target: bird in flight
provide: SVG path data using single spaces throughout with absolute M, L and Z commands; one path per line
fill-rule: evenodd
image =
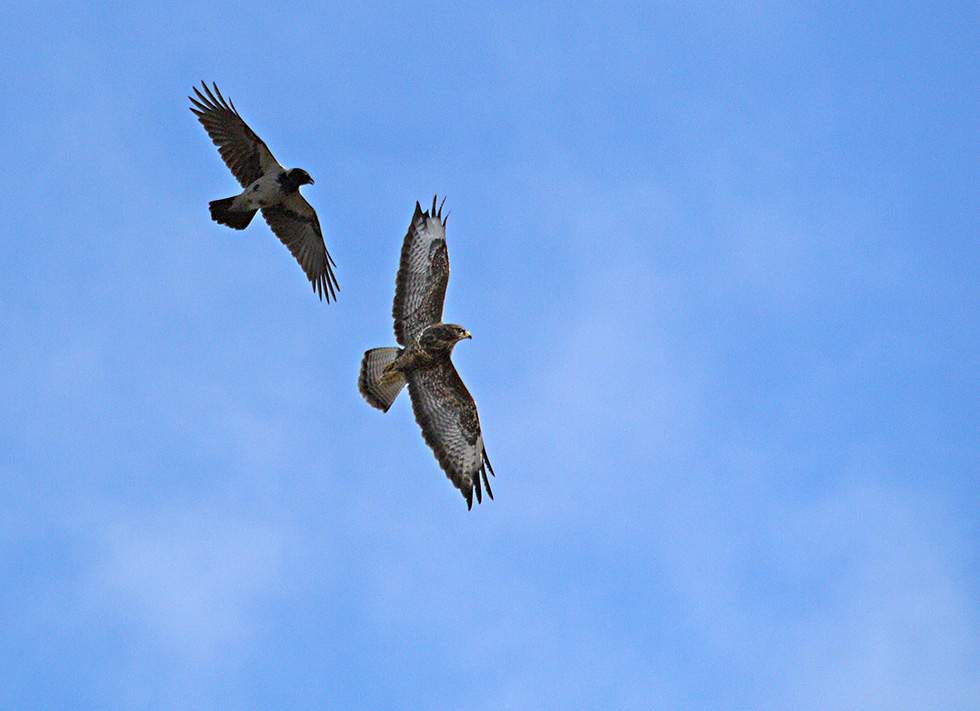
M 244 190 L 240 195 L 210 202 L 211 217 L 218 223 L 244 231 L 259 209 L 272 230 L 287 247 L 300 264 L 320 299 L 335 300 L 339 286 L 332 269 L 335 265 L 326 248 L 317 214 L 299 191 L 301 185 L 315 183 L 309 174 L 301 168 L 286 169 L 276 160 L 266 144 L 244 121 L 231 101 L 226 101 L 214 83 L 214 93 L 203 81 L 204 94 L 194 86 L 196 97 L 188 97 L 192 103 L 190 110 L 195 114 L 218 149 L 222 158 Z
M 402 347 L 385 347 L 368 350 L 363 357 L 358 384 L 360 392 L 371 406 L 387 412 L 402 389 L 407 383 L 415 416 L 424 437 L 447 476 L 461 492 L 471 510 L 474 489 L 478 503 L 482 502 L 481 476 L 489 498 L 493 497 L 486 471 L 494 473 L 485 449 L 476 404 L 460 377 L 451 359 L 452 350 L 460 340 L 471 338 L 471 334 L 459 325 L 443 323 L 442 316 L 450 272 L 444 220 L 434 198 L 431 211 L 423 211 L 418 203 L 402 248 L 393 309 L 395 338 Z

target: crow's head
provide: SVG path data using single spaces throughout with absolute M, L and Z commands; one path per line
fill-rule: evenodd
M 297 191 L 301 185 L 309 184 L 313 184 L 314 180 L 311 177 L 305 170 L 298 168 L 294 168 L 283 173 L 279 179 L 284 191 L 288 193 Z

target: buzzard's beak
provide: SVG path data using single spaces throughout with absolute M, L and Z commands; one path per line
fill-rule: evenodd
M 470 332 L 466 331 L 464 336 L 462 337 L 465 339 L 472 339 L 472 335 Z
M 315 182 L 312 178 L 311 176 L 310 178 L 310 184 L 315 184 Z

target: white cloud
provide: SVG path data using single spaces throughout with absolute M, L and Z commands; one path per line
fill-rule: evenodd
M 877 477 L 877 483 L 860 483 L 847 487 L 829 499 L 805 510 L 797 532 L 798 557 L 808 561 L 796 573 L 813 575 L 812 566 L 818 566 L 819 576 L 828 587 L 825 604 L 798 617 L 789 636 L 796 646 L 789 658 L 787 678 L 794 684 L 784 691 L 793 708 L 911 709 L 931 708 L 968 709 L 980 706 L 980 623 L 965 584 L 967 570 L 960 568 L 966 543 L 952 533 L 956 526 L 935 507 L 931 497 L 885 484 Z
M 778 470 L 769 469 L 756 478 L 734 469 L 743 491 L 732 495 L 694 485 L 678 493 L 678 499 L 689 501 L 674 520 L 664 522 L 664 537 L 653 541 L 668 546 L 662 553 L 670 587 L 678 596 L 693 631 L 704 641 L 706 658 L 727 659 L 738 678 L 754 680 L 753 689 L 768 689 L 765 701 L 777 707 L 874 709 L 975 708 L 980 698 L 980 674 L 976 663 L 980 656 L 980 621 L 971 602 L 962 563 L 967 544 L 952 532 L 956 527 L 931 496 L 888 483 L 887 471 L 848 479 L 813 503 L 780 491 Z
M 130 513 L 110 516 L 98 540 L 101 556 L 92 573 L 92 604 L 115 619 L 128 620 L 134 635 L 148 634 L 165 652 L 191 662 L 207 665 L 248 645 L 253 629 L 257 606 L 281 587 L 283 551 L 287 534 L 281 526 L 269 521 L 256 521 L 213 504 L 187 509 L 168 509 L 142 515 Z

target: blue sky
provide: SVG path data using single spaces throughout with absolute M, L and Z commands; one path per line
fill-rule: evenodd
M 0 706 L 12 709 L 601 709 L 974 709 L 980 707 L 980 368 L 980 251 L 978 247 L 980 15 L 974 3 L 592 3 L 482 4 L 244 3 L 183 7 L 141 3 L 5 5 L 0 56 L 3 235 L 0 245 Z M 425 445 L 404 395 L 385 416 L 363 403 L 355 384 L 362 351 L 394 343 L 390 313 L 400 245 L 415 206 L 446 194 L 452 271 L 445 316 L 473 332 L 454 359 L 479 405 L 498 498 L 468 511 Z M 342 287 L 338 304 L 319 303 L 290 254 L 260 221 L 241 234 L 210 222 L 207 201 L 232 194 L 237 185 L 187 106 L 192 85 L 214 80 L 285 165 L 305 167 L 317 182 L 303 191 L 319 213 Z

